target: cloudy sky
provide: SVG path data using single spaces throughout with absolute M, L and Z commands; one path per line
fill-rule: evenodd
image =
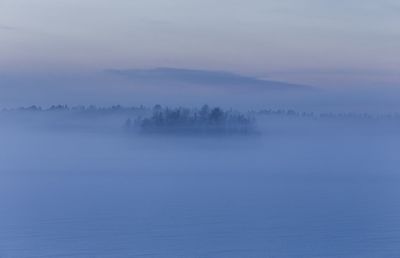
M 400 60 L 398 56 L 400 49 L 400 2 L 395 0 L 239 0 L 51 0 L 0 0 L 0 74 L 42 73 L 49 71 L 96 71 L 106 69 L 169 67 L 228 71 L 257 77 L 278 79 L 284 81 L 322 86 L 353 85 L 395 85 L 399 83 Z

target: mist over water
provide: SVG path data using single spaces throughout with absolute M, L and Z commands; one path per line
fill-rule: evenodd
M 11 111 L 1 113 L 0 154 L 0 256 L 5 257 L 276 257 L 394 257 L 400 256 L 400 206 L 398 200 L 400 179 L 399 174 L 400 119 L 317 118 L 257 115 L 257 128 L 261 133 L 256 135 L 210 136 L 151 135 L 123 131 L 123 125 L 128 115 L 118 113 L 111 115 L 79 115 L 69 112 L 47 112 Z
M 258 110 L 266 108 L 283 109 L 294 109 L 300 111 L 327 112 L 358 112 L 383 113 L 400 112 L 398 83 L 387 84 L 381 81 L 368 84 L 357 82 L 347 84 L 342 81 L 331 80 L 311 81 L 296 81 L 297 78 L 274 76 L 265 79 L 240 73 L 169 68 L 158 68 L 145 70 L 137 69 L 102 71 L 53 71 L 8 73 L 0 71 L 0 108 L 5 108 L 35 105 L 49 106 L 55 104 L 109 106 L 118 104 L 127 106 L 140 105 L 152 106 L 158 104 L 172 106 L 196 107 L 207 103 L 211 105 L 242 110 Z
M 129 257 L 180 258 L 318 258 L 375 258 L 400 258 L 400 73 L 399 48 L 400 0 L 360 0 L 338 1 L 316 0 L 206 0 L 198 1 L 176 0 L 0 0 L 0 258 L 125 258 Z

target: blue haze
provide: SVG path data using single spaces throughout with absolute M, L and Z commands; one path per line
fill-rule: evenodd
M 148 136 L 122 133 L 121 126 L 126 115 L 87 116 L 79 117 L 61 112 L 41 112 L 17 111 L 2 114 L 0 140 L 2 148 L 0 158 L 0 255 L 4 257 L 273 257 L 394 257 L 400 256 L 400 208 L 398 200 L 400 178 L 398 174 L 399 162 L 398 156 L 400 139 L 398 120 L 340 119 L 318 119 L 272 116 L 258 116 L 258 125 L 263 134 L 255 136 L 210 137 Z
M 200 0 L 0 0 L 0 111 L 0 140 L 0 258 L 69 257 L 76 258 L 175 257 L 201 258 L 242 257 L 346 257 L 400 257 L 400 101 L 399 51 L 400 41 L 400 2 L 396 0 Z M 211 116 L 199 119 L 197 111 L 175 120 L 175 112 L 200 107 L 205 103 L 234 112 L 230 120 L 245 121 L 235 110 L 256 115 L 256 133 L 226 135 L 226 128 L 219 134 L 204 133 L 209 128 L 198 130 L 197 125 L 206 126 Z M 170 108 L 161 115 L 169 114 L 172 120 L 192 134 L 178 134 L 175 126 L 166 126 L 174 134 L 165 134 L 159 127 L 160 115 L 148 120 L 150 111 L 141 105 L 152 107 L 157 104 Z M 126 130 L 126 121 L 143 121 L 155 134 L 143 134 Z M 49 110 L 36 108 L 57 105 Z M 138 107 L 131 110 L 118 105 Z M 70 111 L 65 105 L 78 107 Z M 97 109 L 104 106 L 114 106 L 109 109 Z

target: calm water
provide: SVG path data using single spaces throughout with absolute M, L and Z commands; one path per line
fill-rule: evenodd
M 272 127 L 263 136 L 230 138 L 144 137 L 98 133 L 93 133 L 5 130 L 0 137 L 1 150 L 0 163 L 0 257 L 400 257 L 400 134 L 387 130 L 331 130 L 322 134 L 307 128 L 280 131 Z

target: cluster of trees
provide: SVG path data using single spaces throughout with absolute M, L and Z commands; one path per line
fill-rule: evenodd
M 125 107 L 120 105 L 115 105 L 107 107 L 98 107 L 94 105 L 84 106 L 85 105 L 74 106 L 62 105 L 52 105 L 46 108 L 39 106 L 34 105 L 26 107 L 22 107 L 15 109 L 3 109 L 3 111 L 24 111 L 41 112 L 45 111 L 46 112 L 70 112 L 68 111 L 76 112 L 80 112 L 85 113 L 83 112 L 98 113 L 110 113 L 138 111 L 143 111 L 150 110 L 142 105 L 140 106 Z
M 244 114 L 231 110 L 224 110 L 218 107 L 211 108 L 207 105 L 204 105 L 201 109 L 175 108 L 163 108 L 159 105 L 156 105 L 153 109 L 152 115 L 147 118 L 138 117 L 133 123 L 129 118 L 126 123 L 126 128 L 132 128 L 132 126 L 146 132 L 158 132 L 162 133 L 166 132 L 175 133 L 222 133 L 226 134 L 245 133 L 249 133 L 254 132 L 255 120 L 251 114 Z
M 187 116 L 190 112 L 196 122 L 215 121 L 222 121 L 223 119 L 240 120 L 245 120 L 249 118 L 258 115 L 276 117 L 291 117 L 319 119 L 370 119 L 393 120 L 400 120 L 400 113 L 373 114 L 349 112 L 337 113 L 328 112 L 326 113 L 302 112 L 296 111 L 292 109 L 264 109 L 257 111 L 250 111 L 245 116 L 232 111 L 224 111 L 218 107 L 212 109 L 205 105 L 202 109 L 195 111 L 183 108 L 173 109 L 163 109 L 160 105 L 156 105 L 153 109 L 142 105 L 136 106 L 128 106 L 114 105 L 106 107 L 100 107 L 93 105 L 83 106 L 85 105 L 71 106 L 58 104 L 47 107 L 43 107 L 35 105 L 17 108 L 15 109 L 2 109 L 3 112 L 13 112 L 17 111 L 30 112 L 52 112 L 56 113 L 61 112 L 70 112 L 78 114 L 95 114 L 102 115 L 106 114 L 137 115 L 141 115 L 145 116 L 153 114 L 154 115 L 159 115 L 158 120 L 166 119 L 173 122 L 177 115 L 178 115 L 180 119 L 187 120 Z M 165 110 L 165 114 L 158 113 L 155 111 L 160 111 Z M 204 119 L 209 115 L 208 119 Z M 154 116 L 153 120 L 157 120 Z
M 262 115 L 276 116 L 280 116 L 299 117 L 313 117 L 316 115 L 312 112 L 298 112 L 294 110 L 290 109 L 286 110 L 282 109 L 275 110 L 269 109 L 262 109 L 264 110 L 260 110 L 258 113 Z
M 206 105 L 200 108 L 193 109 L 189 108 L 170 108 L 157 105 L 152 108 L 143 106 L 125 106 L 117 105 L 105 107 L 100 107 L 92 105 L 84 106 L 53 105 L 48 107 L 34 106 L 23 107 L 12 109 L 3 109 L 2 113 L 36 115 L 39 117 L 50 115 L 63 121 L 71 121 L 66 119 L 80 119 L 89 123 L 98 123 L 98 121 L 111 121 L 120 127 L 126 119 L 125 126 L 126 129 L 145 132 L 164 133 L 190 133 L 203 134 L 215 133 L 238 134 L 247 134 L 256 132 L 255 117 L 264 122 L 263 118 L 284 119 L 338 120 L 354 120 L 366 122 L 385 121 L 400 122 L 400 113 L 373 114 L 348 112 L 338 113 L 325 113 L 301 112 L 291 109 L 265 109 L 257 111 L 250 111 L 246 113 L 242 113 L 231 110 L 224 110 L 219 107 L 210 107 Z M 126 120 L 127 116 L 134 119 L 130 119 Z
M 296 117 L 301 118 L 324 119 L 344 119 L 371 120 L 375 119 L 386 120 L 400 120 L 400 113 L 380 114 L 372 115 L 374 114 L 362 113 L 349 112 L 337 113 L 330 112 L 324 113 L 304 112 L 300 112 L 290 109 L 286 110 L 282 109 L 275 110 L 271 109 L 260 110 L 257 114 L 261 115 L 277 117 Z

